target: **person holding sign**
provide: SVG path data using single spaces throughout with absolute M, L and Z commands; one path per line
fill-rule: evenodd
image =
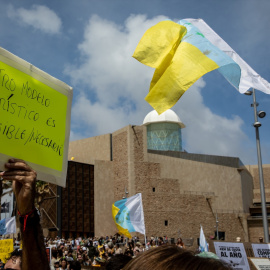
M 23 250 L 22 251 L 22 269 L 25 270 L 33 269 L 46 270 L 50 270 L 49 264 L 46 253 L 42 229 L 40 223 L 39 214 L 34 205 L 35 193 L 35 186 L 37 174 L 25 161 L 18 159 L 9 159 L 5 165 L 6 171 L 0 173 L 1 179 L 13 181 L 12 186 L 16 198 L 18 214 L 19 216 Z

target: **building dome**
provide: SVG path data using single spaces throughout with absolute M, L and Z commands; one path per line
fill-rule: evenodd
M 148 125 L 154 123 L 165 123 L 163 122 L 177 123 L 181 128 L 185 128 L 185 126 L 176 113 L 170 109 L 168 109 L 163 113 L 159 115 L 156 111 L 157 110 L 154 110 L 148 113 L 144 119 L 143 124 L 144 125 Z
M 144 119 L 143 123 L 147 128 L 147 149 L 151 150 L 170 151 L 182 151 L 182 140 L 181 129 L 185 127 L 185 126 L 175 112 L 169 109 L 160 115 L 154 110 L 147 114 Z

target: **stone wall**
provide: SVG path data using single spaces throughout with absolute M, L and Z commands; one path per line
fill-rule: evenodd
M 175 191 L 175 195 L 171 194 L 169 195 L 144 195 L 143 194 L 146 230 L 148 236 L 155 235 L 163 236 L 164 235 L 175 238 L 179 237 L 179 230 L 182 238 L 191 238 L 196 239 L 199 237 L 200 227 L 202 224 L 206 238 L 209 239 L 215 235 L 216 227 L 216 213 L 213 213 L 206 197 L 202 195 L 183 194 L 179 195 Z M 219 229 L 220 232 L 225 232 L 225 241 L 235 241 L 236 237 L 240 237 L 244 240 L 248 237 L 244 222 L 245 218 L 241 213 L 218 213 Z M 166 220 L 168 223 L 166 227 L 165 223 Z
M 95 204 L 94 202 L 95 208 L 95 236 L 114 235 L 117 231 L 116 226 L 112 218 L 112 205 L 115 201 L 114 194 L 114 166 L 113 162 L 107 161 L 96 161 L 94 170 L 95 172 L 95 182 L 94 186 L 95 192 Z
M 126 129 L 118 131 L 118 132 L 113 134 L 113 140 L 112 138 L 113 146 L 113 168 L 114 190 L 114 198 L 116 201 L 122 199 L 122 198 L 125 194 L 125 186 L 128 190 L 128 171 L 129 167 L 128 160 L 128 133 Z
M 257 243 L 261 242 L 259 240 L 260 237 L 264 239 L 264 236 L 263 223 L 262 219 L 258 220 L 248 220 L 248 226 L 250 242 Z
M 219 224 L 219 231 L 225 232 L 225 241 L 235 241 L 236 237 L 240 237 L 247 242 L 251 230 L 247 226 L 247 211 L 252 204 L 253 192 L 253 181 L 252 177 L 253 171 L 230 166 L 226 166 L 219 163 L 206 162 L 154 154 L 147 152 L 147 135 L 145 126 L 127 126 L 113 133 L 83 140 L 71 143 L 69 157 L 74 155 L 76 159 L 86 161 L 95 165 L 95 235 L 107 235 L 115 233 L 116 229 L 111 216 L 111 204 L 125 196 L 125 186 L 129 192 L 128 197 L 140 192 L 142 193 L 146 230 L 147 235 L 166 236 L 175 238 L 179 237 L 179 230 L 182 238 L 194 238 L 193 248 L 196 247 L 196 238 L 199 237 L 200 225 L 202 225 L 207 238 L 214 236 L 216 221 L 216 213 L 218 214 Z M 264 173 L 268 176 L 268 170 Z
M 253 177 L 253 182 L 254 186 L 253 193 L 253 201 L 254 207 L 251 207 L 251 215 L 248 219 L 248 221 L 249 237 L 251 242 L 259 242 L 259 238 L 262 237 L 264 240 L 264 235 L 263 224 L 261 208 L 260 209 L 261 201 L 260 185 L 259 178 L 259 173 L 258 166 L 256 165 L 249 165 L 247 167 Z M 269 204 L 270 202 L 270 166 L 268 163 L 267 165 L 263 165 L 263 172 L 265 191 L 266 203 Z M 268 215 L 270 214 L 269 209 L 269 207 L 267 207 L 267 211 Z M 252 215 L 253 212 L 256 213 L 256 217 Z M 268 218 L 268 226 L 270 222 Z
M 68 159 L 74 158 L 74 161 L 79 162 L 91 164 L 95 164 L 95 160 L 103 160 L 110 161 L 111 159 L 111 134 L 104 134 L 106 135 L 102 135 L 94 137 L 84 139 L 70 142 L 69 147 Z
M 253 192 L 254 198 L 253 202 L 256 203 L 260 203 L 261 201 L 260 189 L 259 174 L 258 166 L 256 165 L 249 165 L 247 167 L 253 177 L 253 181 L 254 187 Z M 270 203 L 270 166 L 268 163 L 267 165 L 263 165 L 263 173 L 265 190 L 266 202 Z
M 248 194 L 252 194 L 252 178 L 250 174 L 243 175 L 235 168 L 212 164 L 171 157 L 152 154 L 149 154 L 148 160 L 154 162 L 161 164 L 161 177 L 169 177 L 174 179 L 178 179 L 181 191 L 200 192 L 209 193 L 213 192 L 217 195 L 214 202 L 213 208 L 215 209 L 243 211 L 243 204 L 248 205 L 252 205 L 252 195 L 243 197 L 242 192 L 243 186 Z M 248 207 L 245 207 L 245 211 L 248 211 Z
M 145 137 L 146 135 L 146 128 L 141 127 L 133 127 L 133 135 L 134 170 L 135 176 L 134 180 L 136 189 L 135 193 L 142 192 L 145 217 L 146 232 L 148 236 L 155 235 L 177 238 L 180 230 L 181 237 L 186 238 L 199 238 L 200 224 L 203 226 L 206 237 L 214 236 L 216 221 L 216 212 L 219 208 L 218 216 L 219 220 L 219 230 L 225 232 L 225 241 L 234 241 L 239 236 L 243 239 L 248 239 L 248 234 L 246 222 L 246 214 L 244 214 L 244 205 L 251 204 L 253 200 L 251 196 L 242 197 L 241 187 L 245 187 L 249 195 L 252 194 L 252 179 L 249 173 L 242 173 L 235 168 L 213 164 L 206 163 L 144 153 L 147 148 Z
M 249 213 L 249 208 L 252 206 L 253 202 L 253 191 L 254 189 L 253 178 L 249 171 L 245 168 L 242 170 L 241 168 L 239 171 L 241 179 L 241 189 L 242 195 L 243 209 L 245 213 Z

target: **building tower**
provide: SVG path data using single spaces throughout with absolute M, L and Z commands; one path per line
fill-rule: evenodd
M 181 129 L 185 127 L 185 126 L 175 112 L 169 109 L 160 115 L 154 110 L 147 114 L 143 121 L 143 125 L 147 126 L 147 148 L 151 150 L 172 151 L 182 151 L 182 142 Z

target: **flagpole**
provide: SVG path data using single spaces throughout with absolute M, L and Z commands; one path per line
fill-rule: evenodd
M 254 118 L 255 122 L 253 125 L 255 129 L 256 133 L 257 156 L 258 160 L 258 165 L 260 182 L 261 196 L 261 203 L 263 220 L 264 238 L 265 243 L 269 243 L 269 238 L 268 223 L 266 205 L 265 196 L 264 181 L 263 176 L 262 161 L 261 148 L 259 132 L 259 128 L 262 124 L 256 124 L 258 123 L 257 112 L 257 106 L 255 93 L 255 89 L 253 87 L 253 90 L 252 88 L 253 96 Z
M 253 104 L 250 105 L 254 108 L 254 119 L 255 121 L 253 125 L 255 129 L 256 138 L 257 154 L 258 163 L 259 177 L 260 186 L 261 200 L 262 216 L 263 221 L 264 237 L 264 241 L 265 243 L 269 243 L 269 236 L 268 221 L 266 205 L 265 192 L 262 163 L 261 150 L 259 132 L 259 128 L 261 124 L 258 120 L 257 116 L 260 115 L 258 116 L 262 118 L 265 116 L 265 112 L 262 116 L 257 112 L 257 106 L 259 105 L 256 101 L 255 89 L 253 87 L 252 91 L 248 91 L 244 94 L 251 95 L 253 95 Z
M 147 246 L 146 233 L 145 225 L 144 218 L 143 206 L 142 199 L 142 194 L 141 196 L 141 206 L 142 210 L 141 208 L 141 213 L 143 217 L 144 227 L 144 231 L 145 245 L 145 249 L 147 249 Z
M 257 117 L 257 106 L 256 101 L 255 90 L 253 87 L 253 100 L 254 112 L 254 116 L 255 120 L 254 126 L 256 131 L 256 136 L 257 154 L 258 162 L 259 176 L 260 182 L 261 200 L 261 204 L 263 217 L 263 221 L 264 233 L 265 243 L 269 243 L 269 237 L 268 222 L 266 206 L 265 193 L 264 181 L 263 174 L 262 164 L 261 151 L 259 133 L 259 126 L 257 125 L 255 125 L 256 122 L 258 122 Z
M 208 244 L 205 237 L 202 226 L 200 224 L 200 251 L 203 252 L 207 252 L 209 251 Z
M 219 236 L 218 227 L 218 222 L 219 224 L 218 218 L 217 211 L 216 214 L 216 235 L 217 233 L 216 239 L 219 240 Z
M 147 251 L 147 245 L 146 234 L 144 234 L 145 242 L 145 248 Z

